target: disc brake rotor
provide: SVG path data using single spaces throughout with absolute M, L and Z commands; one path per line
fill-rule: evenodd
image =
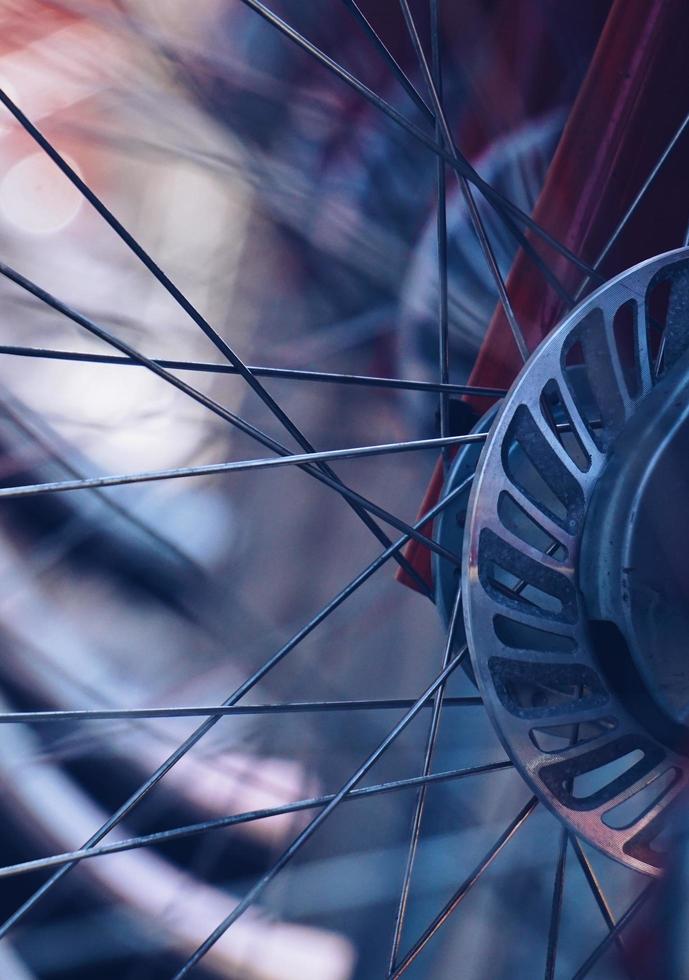
M 644 262 L 600 287 L 556 328 L 530 358 L 497 413 L 476 468 L 470 500 L 437 528 L 441 540 L 464 524 L 463 609 L 472 665 L 486 707 L 509 755 L 541 799 L 572 830 L 609 855 L 640 871 L 656 874 L 661 864 L 664 816 L 689 778 L 689 663 L 683 643 L 689 632 L 689 519 L 683 512 L 689 465 L 689 252 L 683 249 Z M 466 478 L 467 457 L 459 457 L 448 478 L 447 492 Z M 436 576 L 439 592 L 448 592 L 450 580 Z

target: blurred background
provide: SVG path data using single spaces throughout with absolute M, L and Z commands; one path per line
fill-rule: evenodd
M 437 379 L 436 166 L 427 150 L 237 0 L 118 0 L 54 2 L 0 0 L 0 84 L 248 364 L 432 381 Z M 380 546 L 336 493 L 299 472 L 284 468 L 4 501 L 0 510 L 0 696 L 3 710 L 218 704 L 380 552 Z M 170 977 L 307 820 L 299 813 L 82 863 L 0 945 L 0 978 L 143 980 Z M 601 0 L 467 0 L 441 6 L 444 102 L 459 145 L 482 175 L 527 211 L 532 207 L 608 10 Z M 242 918 L 205 959 L 198 975 L 254 980 L 367 980 L 385 975 L 415 796 L 411 790 L 345 804 L 275 882 L 260 909 Z M 0 464 L 3 486 L 265 456 L 251 440 L 140 367 L 4 354 L 0 359 Z M 0 259 L 151 357 L 221 364 L 220 354 L 7 112 L 0 113 Z M 0 845 L 3 865 L 80 846 L 198 723 L 186 718 L 3 726 L 0 732 Z M 225 717 L 126 820 L 126 837 L 336 790 L 400 717 L 400 711 Z M 439 671 L 445 628 L 430 601 L 396 583 L 389 563 L 291 654 L 249 697 L 253 702 L 416 697 Z M 542 972 L 559 835 L 553 818 L 538 812 L 411 970 L 412 977 L 493 977 L 534 977 Z M 435 786 L 430 793 L 402 948 L 413 942 L 529 796 L 516 774 L 507 772 Z M 436 436 L 437 395 L 391 389 L 269 378 L 266 387 L 319 450 Z M 455 184 L 448 187 L 449 284 L 452 381 L 466 380 L 497 300 Z M 272 9 L 418 125 L 425 120 L 341 0 L 274 0 Z M 105 355 L 112 350 L 5 279 L 0 282 L 0 344 Z M 432 452 L 343 462 L 337 469 L 351 486 L 409 522 L 414 519 L 435 461 Z M 438 770 L 505 758 L 481 708 L 447 708 L 435 761 Z M 575 867 L 568 884 L 577 914 L 564 922 L 559 968 L 568 977 L 606 928 Z M 240 377 L 188 370 L 179 376 L 280 440 L 285 434 Z M 414 775 L 420 770 L 429 714 L 423 712 L 369 775 L 373 783 Z M 415 84 L 423 85 L 397 4 L 362 0 L 361 8 Z M 639 886 L 634 876 L 591 853 L 620 911 Z M 44 872 L 1 881 L 0 908 L 8 916 L 47 876 Z M 515 250 L 499 221 L 481 205 L 505 275 Z M 427 0 L 412 3 L 424 45 L 429 45 Z M 475 694 L 468 677 L 457 675 L 449 693 Z M 616 977 L 616 964 L 606 961 L 601 976 Z

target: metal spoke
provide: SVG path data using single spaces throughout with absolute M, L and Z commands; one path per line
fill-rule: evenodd
M 351 87 L 429 149 L 444 159 L 452 168 L 465 177 L 478 188 L 499 214 L 509 213 L 514 219 L 534 232 L 546 243 L 583 271 L 598 278 L 598 274 L 588 264 L 555 238 L 529 215 L 487 183 L 460 153 L 456 158 L 436 140 L 410 121 L 401 113 L 361 82 L 273 12 L 259 0 L 240 0 L 249 7 Z
M 566 864 L 567 848 L 569 836 L 567 830 L 562 828 L 561 835 L 558 860 L 554 880 L 545 970 L 544 976 L 546 980 L 554 980 L 557 961 L 557 954 L 561 923 Z
M 590 862 L 584 852 L 579 841 L 575 836 L 571 836 L 570 841 L 576 857 L 608 929 L 613 930 L 616 923 L 612 911 Z M 615 940 L 617 946 L 620 952 L 624 953 L 624 943 L 622 937 L 618 935 Z
M 297 836 L 274 863 L 238 903 L 231 913 L 226 917 L 197 949 L 176 974 L 173 980 L 179 980 L 188 975 L 208 951 L 261 895 L 276 876 L 298 852 L 339 805 L 347 795 L 375 764 L 418 714 L 422 707 L 464 659 L 467 649 L 465 645 L 429 686 L 412 707 L 343 785 L 324 808 Z
M 657 161 L 637 194 L 620 220 L 594 264 L 594 268 L 598 270 L 606 258 L 643 198 L 647 192 L 689 125 L 689 113 L 683 120 L 671 139 L 669 143 Z M 589 280 L 585 278 L 577 292 L 577 299 L 582 295 Z
M 109 345 L 114 347 L 150 370 L 155 374 L 221 418 L 281 456 L 290 456 L 289 450 L 255 426 L 230 411 L 155 363 L 126 342 L 116 337 L 103 327 L 67 305 L 12 268 L 0 261 L 0 273 L 37 298 Z M 458 558 L 419 531 L 341 483 L 338 478 L 307 463 L 297 464 L 319 481 L 332 488 L 351 503 L 372 513 L 455 564 L 459 562 Z M 390 539 L 374 524 L 376 535 L 389 547 Z M 412 567 L 402 556 L 398 556 L 398 561 L 402 562 L 405 570 Z M 427 585 L 422 582 L 424 594 L 430 594 Z M 418 579 L 417 573 L 411 569 L 414 579 Z
M 279 380 L 289 380 L 417 391 L 440 392 L 457 395 L 470 395 L 474 397 L 500 398 L 506 395 L 505 389 L 448 383 L 447 384 L 406 379 L 357 375 L 250 365 L 249 369 L 254 375 Z M 95 354 L 87 352 L 28 347 L 17 345 L 0 345 L 0 354 L 33 358 L 123 366 L 141 367 L 140 362 L 126 356 Z M 228 364 L 155 358 L 150 359 L 164 369 L 216 374 L 235 375 L 239 373 L 236 368 Z
M 386 60 L 412 100 L 425 116 L 434 123 L 436 130 L 436 145 L 442 146 L 439 124 L 433 111 L 424 101 L 419 92 L 404 72 L 354 0 L 342 0 L 360 22 L 368 35 Z M 519 243 L 539 269 L 547 281 L 562 299 L 571 306 L 575 302 L 529 241 L 519 230 L 511 217 L 500 210 L 496 209 L 505 223 Z M 436 86 L 440 93 L 440 61 L 436 61 L 440 48 L 438 43 L 439 31 L 432 26 L 431 36 L 433 67 L 433 76 L 436 80 Z M 438 0 L 431 0 L 431 12 L 432 24 L 438 25 Z M 438 155 L 438 167 L 444 185 L 445 175 L 442 155 Z M 454 150 L 464 163 L 469 164 L 454 145 Z M 441 220 L 441 208 L 439 207 L 438 220 Z
M 374 574 L 395 552 L 403 547 L 410 538 L 404 535 L 386 549 L 328 603 L 302 628 L 225 700 L 223 707 L 230 707 L 238 702 L 251 690 L 319 625 Z M 96 845 L 136 807 L 174 766 L 223 717 L 216 714 L 207 719 L 190 734 L 181 744 L 125 802 L 83 846 L 88 849 Z M 25 901 L 0 927 L 0 939 L 32 909 L 48 891 L 74 867 L 74 862 L 63 866 Z M 471 481 L 471 476 L 448 494 L 415 523 L 418 528 L 439 513 L 463 492 Z
M 417 800 L 417 806 L 414 816 L 407 862 L 396 918 L 390 959 L 388 977 L 395 975 L 396 963 L 401 942 L 412 872 L 419 838 L 425 797 L 422 789 Z M 432 755 L 438 731 L 441 711 L 444 704 L 441 690 L 435 695 L 434 710 L 427 740 L 423 773 L 429 772 L 432 760 Z M 448 645 L 446 649 L 445 662 L 451 651 L 453 636 L 456 629 L 461 608 L 461 591 L 458 587 L 449 627 Z M 520 595 L 528 583 L 522 579 L 510 591 L 515 595 Z M 558 545 L 553 545 L 550 550 L 555 551 Z
M 0 712 L 0 724 L 30 724 L 101 720 L 175 718 L 179 717 L 253 715 L 372 710 L 396 710 L 413 707 L 414 699 L 393 698 L 385 699 L 292 702 L 249 705 L 235 705 L 191 706 L 123 709 L 115 708 Z M 443 699 L 443 707 L 471 707 L 480 706 L 484 703 L 480 697 L 448 697 Z
M 651 882 L 637 897 L 627 910 L 590 955 L 574 975 L 573 980 L 582 980 L 596 964 L 601 957 L 608 949 L 612 942 L 617 940 L 623 930 L 640 910 L 653 893 L 656 882 Z
M 9 96 L 0 87 L 0 100 L 24 129 L 113 230 L 199 328 L 236 369 L 269 410 L 306 452 L 314 452 L 314 447 L 232 349 L 114 215 Z M 347 493 L 342 493 L 349 505 L 365 525 L 384 546 L 391 544 L 389 538 L 372 517 L 373 511 L 363 505 L 363 501 Z M 404 555 L 399 555 L 396 560 L 424 591 L 428 593 L 426 585 Z M 327 463 L 318 463 L 317 466 L 333 487 L 343 485 Z M 123 352 L 131 354 L 120 347 Z
M 78 468 L 58 453 L 50 442 L 56 440 L 56 434 L 51 431 L 49 436 L 35 421 L 31 420 L 28 407 L 15 399 L 11 399 L 4 393 L 1 399 L 2 409 L 12 420 L 15 425 L 40 447 L 46 457 L 54 460 L 78 482 L 87 479 Z M 176 544 L 141 518 L 115 500 L 109 495 L 100 492 L 95 488 L 96 494 L 112 512 L 116 513 L 132 526 L 142 532 L 159 546 L 174 555 L 176 559 L 204 577 L 206 573 L 200 564 Z
M 538 797 L 532 797 L 514 819 L 476 867 L 460 886 L 452 897 L 428 927 L 397 967 L 389 980 L 395 980 L 403 974 L 416 958 L 429 941 L 444 924 L 484 873 L 503 848 L 532 813 L 538 804 Z
M 524 362 L 529 358 L 529 352 L 523 334 L 514 314 L 494 252 L 475 201 L 473 193 L 466 176 L 459 173 L 458 166 L 461 162 L 441 103 L 439 93 L 434 82 L 409 5 L 408 0 L 399 0 L 400 5 L 410 39 L 415 51 L 431 98 L 436 120 L 436 133 L 439 129 L 452 159 L 456 166 L 455 170 L 473 228 L 475 232 L 485 260 L 495 283 L 503 310 L 521 357 Z
M 342 0 L 360 22 L 378 50 L 379 50 L 410 97 L 426 117 L 435 124 L 436 146 L 442 146 L 441 129 L 435 113 L 427 104 L 409 78 L 396 61 L 354 0 Z M 538 268 L 557 294 L 569 305 L 573 305 L 574 301 L 530 242 L 519 230 L 512 217 L 496 207 L 497 212 L 518 242 Z M 439 95 L 441 90 L 438 19 L 438 0 L 431 0 L 431 38 L 434 81 Z M 443 187 L 443 192 L 439 194 L 438 222 L 444 224 L 445 220 L 444 190 L 445 178 L 443 155 L 438 155 L 438 185 Z M 468 161 L 459 152 L 456 146 L 452 141 L 453 151 L 462 162 L 468 166 Z M 444 293 L 447 305 L 447 290 L 445 285 Z M 444 410 L 441 405 L 441 423 Z M 447 273 L 445 256 L 445 278 Z M 446 233 L 442 236 L 446 239 Z
M 439 380 L 442 385 L 447 385 L 449 378 L 448 280 L 448 253 L 445 162 L 437 156 L 436 163 L 437 208 L 436 222 L 438 281 L 438 318 Z M 438 0 L 430 0 L 430 15 L 433 79 L 440 103 L 442 106 L 442 69 L 440 43 Z M 439 400 L 440 436 L 449 435 L 449 399 L 445 392 L 441 390 Z M 436 115 L 435 122 L 435 134 L 437 142 L 442 143 L 442 128 L 440 120 Z M 449 450 L 445 448 L 443 454 L 445 465 L 449 466 L 450 458 Z
M 299 429 L 274 400 L 231 347 L 217 332 L 141 245 L 129 232 L 104 203 L 80 177 L 53 145 L 30 120 L 4 90 L 0 88 L 0 100 L 28 134 L 40 147 L 161 285 L 233 366 L 291 435 L 309 452 L 314 450 Z
M 154 846 L 189 837 L 277 816 L 321 807 L 333 801 L 336 794 L 327 794 L 281 805 L 218 818 L 113 842 L 92 848 L 84 848 L 0 868 L 0 879 L 101 856 L 149 846 Z M 344 796 L 343 802 L 380 795 L 402 789 L 451 781 L 471 776 L 491 773 L 513 768 L 513 764 L 508 760 L 473 767 L 444 771 L 423 776 L 409 777 L 352 790 Z
M 567 852 L 567 848 L 570 837 L 568 830 L 562 826 L 559 853 L 554 879 L 550 919 L 547 943 L 546 961 L 544 976 L 545 980 L 554 980 L 557 963 L 557 954 L 560 935 Z M 579 738 L 579 725 L 576 724 L 569 739 L 569 745 L 574 746 Z M 567 792 L 572 792 L 572 780 L 568 779 L 565 784 Z M 552 545 L 546 550 L 553 555 L 557 549 L 557 545 Z M 582 690 L 580 685 L 576 687 L 578 697 L 582 697 Z
M 484 442 L 488 433 L 470 433 L 466 435 L 351 448 L 313 453 L 206 464 L 190 467 L 183 467 L 49 482 L 0 488 L 0 498 L 18 498 L 50 493 L 90 489 L 211 475 L 232 472 L 242 472 L 294 465 L 299 466 L 313 461 L 386 456 L 417 450 L 437 449 L 447 446 Z M 457 562 L 456 556 L 452 556 L 450 560 Z
M 364 28 L 376 47 L 381 53 L 410 97 L 426 117 L 433 122 L 436 130 L 435 137 L 437 146 L 442 146 L 438 123 L 434 112 L 426 103 L 416 88 L 396 61 L 354 0 L 343 0 L 346 6 L 352 11 Z M 573 305 L 574 301 L 533 246 L 518 228 L 512 217 L 500 209 L 495 209 L 511 233 L 559 296 L 569 305 Z M 439 46 L 436 41 L 439 36 L 437 28 L 433 29 L 433 23 L 437 24 L 438 0 L 431 0 L 431 42 L 433 47 L 434 79 L 436 78 L 435 59 Z M 469 162 L 462 156 L 454 144 L 454 150 L 467 166 Z M 438 166 L 443 168 L 443 182 L 444 170 L 442 156 L 438 154 Z
M 413 816 L 407 857 L 396 915 L 388 969 L 389 975 L 395 972 L 403 932 L 411 882 L 420 836 L 426 797 L 423 785 L 417 797 Z M 442 708 L 444 704 L 444 687 L 440 687 L 433 698 L 433 710 L 425 747 L 422 775 L 426 776 L 430 771 L 439 728 Z M 455 642 L 458 625 L 461 621 L 461 589 L 458 589 L 452 611 L 442 665 L 443 669 L 450 660 Z
M 392 54 L 380 36 L 373 27 L 355 0 L 342 0 L 343 4 L 348 8 L 375 46 L 415 105 L 426 115 L 433 115 L 432 111 L 407 75 Z

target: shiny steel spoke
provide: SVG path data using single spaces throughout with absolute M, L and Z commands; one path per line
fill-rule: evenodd
M 457 169 L 461 163 L 424 50 L 407 0 L 399 0 L 400 5 L 410 39 L 414 48 L 431 99 L 436 121 L 436 129 L 441 135 L 455 165 L 455 170 L 470 219 L 485 260 L 495 284 L 503 310 L 521 357 L 524 362 L 528 359 L 529 353 L 523 334 L 514 314 L 494 252 L 475 201 L 473 192 L 466 176 Z
M 413 707 L 414 699 L 391 698 L 385 699 L 363 699 L 328 701 L 314 701 L 248 705 L 185 706 L 152 708 L 111 708 L 33 711 L 0 712 L 0 724 L 40 724 L 44 723 L 123 719 L 145 719 L 207 716 L 262 715 L 297 713 L 314 713 L 344 711 L 359 711 L 396 710 Z M 447 697 L 443 699 L 443 707 L 474 707 L 483 705 L 481 697 Z
M 616 922 L 609 904 L 590 862 L 584 852 L 578 839 L 572 834 L 570 841 L 576 857 L 586 879 L 588 885 L 609 931 L 613 930 Z M 620 952 L 624 953 L 624 942 L 621 936 L 617 934 L 615 941 Z
M 344 784 L 324 808 L 297 836 L 268 870 L 260 878 L 233 910 L 216 928 L 197 949 L 176 974 L 174 980 L 179 980 L 189 974 L 211 948 L 224 934 L 260 897 L 271 882 L 301 849 L 356 785 L 376 763 L 413 720 L 424 705 L 463 660 L 466 653 L 465 645 L 396 725 Z
M 558 860 L 554 880 L 545 969 L 544 980 L 554 980 L 557 961 L 557 954 L 561 923 L 567 852 L 567 848 L 569 836 L 567 830 L 563 828 L 561 834 Z
M 153 373 L 244 433 L 281 456 L 290 456 L 290 450 L 250 423 L 230 411 L 157 364 L 124 341 L 118 338 L 86 316 L 73 309 L 12 268 L 0 261 L 0 273 L 45 304 L 79 325 L 98 338 L 149 369 Z M 333 475 L 307 463 L 297 464 L 320 482 L 334 489 L 350 503 L 375 515 L 431 549 L 455 564 L 459 562 L 458 558 L 414 528 L 344 485 Z M 387 547 L 392 542 L 374 523 L 374 532 Z M 398 562 L 411 571 L 415 580 L 419 579 L 418 574 L 401 555 L 397 557 Z M 424 594 L 428 594 L 428 587 L 422 582 Z
M 0 879 L 97 857 L 149 846 L 154 846 L 220 829 L 224 829 L 280 815 L 319 808 L 333 801 L 336 795 L 332 793 L 276 806 L 218 818 L 126 839 L 95 847 L 76 850 L 0 868 Z M 422 776 L 409 777 L 352 790 L 343 797 L 343 802 L 380 795 L 402 789 L 457 780 L 470 776 L 487 774 L 513 768 L 510 760 L 506 760 L 473 767 L 443 771 Z
M 570 835 L 566 828 L 562 827 L 560 833 L 560 840 L 559 853 L 554 878 L 547 946 L 544 980 L 554 980 L 556 972 L 558 947 L 560 935 L 568 842 L 570 841 Z M 579 737 L 579 725 L 576 724 L 569 740 L 569 746 L 575 745 Z M 572 780 L 568 779 L 565 784 L 566 790 L 572 793 Z M 547 551 L 553 555 L 557 549 L 552 545 Z M 581 686 L 577 687 L 578 697 L 582 695 Z
M 423 785 L 417 796 L 412 822 L 408 852 L 396 915 L 388 970 L 389 974 L 393 974 L 396 966 L 403 933 L 413 871 L 420 838 L 426 795 Z M 433 701 L 433 710 L 425 746 L 422 775 L 426 776 L 431 770 L 433 756 L 438 734 L 442 709 L 445 703 L 443 686 L 436 691 Z M 462 620 L 461 589 L 458 588 L 451 616 L 442 664 L 443 669 L 450 660 L 456 639 L 457 627 Z
M 618 939 L 621 933 L 638 913 L 653 893 L 657 882 L 651 882 L 638 896 L 578 970 L 572 980 L 582 980 L 598 962 L 601 957 L 609 948 L 612 943 Z
M 352 88 L 430 150 L 441 157 L 454 169 L 478 188 L 499 214 L 508 214 L 522 225 L 530 229 L 546 243 L 583 271 L 598 278 L 597 273 L 588 264 L 555 238 L 529 215 L 487 183 L 460 153 L 456 158 L 432 136 L 426 133 L 336 62 L 277 15 L 259 0 L 241 0 L 244 5 L 250 8 Z
M 449 333 L 448 310 L 448 253 L 445 164 L 442 158 L 436 157 L 437 208 L 436 221 L 438 280 L 438 311 L 439 381 L 444 386 L 449 382 Z M 430 16 L 433 80 L 439 103 L 442 108 L 442 65 L 440 43 L 438 0 L 430 0 Z M 439 401 L 440 436 L 449 435 L 449 399 L 445 391 L 441 389 Z M 442 127 L 440 119 L 436 115 L 435 122 L 435 135 L 438 143 L 442 143 Z M 445 448 L 443 454 L 445 465 L 449 465 L 450 457 L 449 449 Z
M 389 966 L 388 976 L 392 977 L 395 973 L 403 931 L 406 910 L 414 863 L 420 835 L 425 797 L 423 787 L 417 798 L 417 803 L 412 823 L 412 829 L 406 867 L 396 917 Z M 440 716 L 444 703 L 441 689 L 436 694 L 434 701 L 434 708 L 426 744 L 423 773 L 429 772 L 440 723 Z M 457 625 L 461 620 L 461 589 L 458 589 L 450 621 L 444 663 L 450 655 Z M 510 591 L 515 595 L 520 595 L 528 584 L 525 580 L 520 580 Z M 556 550 L 557 544 L 550 548 Z
M 417 450 L 437 449 L 449 446 L 484 442 L 488 433 L 470 433 L 465 435 L 371 446 L 357 447 L 322 452 L 216 463 L 194 466 L 74 479 L 19 486 L 0 487 L 0 498 L 16 498 L 34 496 L 41 494 L 100 488 L 234 472 L 242 472 L 294 465 L 299 466 L 313 461 L 386 456 Z M 398 529 L 407 531 L 406 525 Z M 456 562 L 456 556 L 450 559 Z
M 87 479 L 82 472 L 57 451 L 54 443 L 58 436 L 53 432 L 47 434 L 42 427 L 33 420 L 27 406 L 13 398 L 3 394 L 2 401 L 2 410 L 10 417 L 15 425 L 40 447 L 46 458 L 55 460 L 76 482 Z M 100 492 L 95 488 L 96 494 L 112 512 L 117 514 L 133 527 L 142 532 L 163 549 L 172 554 L 189 568 L 193 568 L 196 574 L 205 575 L 205 570 L 195 560 L 176 544 L 141 518 L 108 495 Z M 84 535 L 88 535 L 88 531 L 84 531 Z
M 348 8 L 388 65 L 414 104 L 426 115 L 433 115 L 432 111 L 407 75 L 392 54 L 383 40 L 370 23 L 355 0 L 342 0 L 343 4 Z
M 683 120 L 671 139 L 669 143 L 657 161 L 640 189 L 617 225 L 594 264 L 594 269 L 598 270 L 608 255 L 640 203 L 652 185 L 661 169 L 674 150 L 689 125 L 689 113 Z M 585 279 L 577 291 L 577 299 L 582 295 L 586 288 L 589 279 Z
M 82 179 L 52 144 L 28 118 L 4 90 L 0 87 L 0 100 L 28 134 L 41 148 L 176 302 L 235 368 L 273 415 L 306 452 L 314 452 L 314 447 L 258 380 L 225 340 L 221 337 L 153 259 Z M 342 487 L 342 494 L 350 506 L 365 525 L 384 546 L 390 545 L 390 539 L 374 520 L 371 509 L 364 506 L 362 501 L 347 492 L 332 469 L 324 462 L 316 464 L 322 475 L 326 477 L 329 485 Z M 425 583 L 403 555 L 399 555 L 395 559 L 415 581 L 422 592 L 429 593 Z M 132 349 L 127 350 L 123 345 L 117 349 L 132 356 Z M 7 266 L 3 274 L 8 275 Z
M 448 383 L 446 384 L 406 379 L 369 376 L 250 365 L 249 369 L 255 376 L 286 380 L 327 383 L 332 384 L 433 392 L 461 395 L 467 394 L 476 397 L 498 398 L 506 396 L 505 389 Z M 141 367 L 140 361 L 124 356 L 96 354 L 87 352 L 28 347 L 16 345 L 0 345 L 0 354 L 23 357 L 122 366 Z M 239 373 L 233 365 L 205 362 L 150 358 L 154 363 L 165 369 L 204 373 L 234 375 Z
M 356 591 L 409 540 L 409 536 L 404 535 L 386 549 L 328 603 L 302 628 L 225 700 L 223 707 L 229 707 L 237 703 L 347 599 Z M 96 845 L 134 809 L 175 765 L 223 716 L 215 714 L 208 718 L 189 735 L 180 745 L 101 827 L 84 845 L 87 850 Z M 69 863 L 60 868 L 15 911 L 0 927 L 0 939 L 31 910 L 49 890 L 76 865 Z M 414 525 L 420 527 L 439 513 L 463 492 L 471 481 L 471 476 L 443 498 Z
M 395 980 L 403 974 L 414 961 L 422 950 L 430 940 L 445 923 L 473 887 L 480 879 L 487 869 L 503 848 L 528 818 L 539 803 L 537 797 L 532 797 L 490 849 L 471 873 L 463 882 L 449 901 L 434 919 L 397 967 L 394 973 L 390 975 L 390 980 Z
M 409 78 L 396 61 L 354 0 L 342 0 L 358 19 L 373 42 L 390 66 L 393 72 L 416 105 L 427 118 L 434 123 L 436 147 L 442 147 L 441 129 L 434 111 L 427 104 Z M 496 207 L 497 212 L 512 234 L 555 291 L 569 305 L 573 305 L 573 300 L 562 286 L 560 282 L 527 238 L 520 231 L 513 218 L 502 209 Z M 436 56 L 439 52 L 438 7 L 437 0 L 431 0 L 431 38 L 434 81 L 440 82 L 439 60 L 436 67 Z M 439 172 L 442 166 L 443 182 L 445 177 L 442 154 L 437 157 Z M 455 144 L 452 144 L 454 152 L 468 167 L 468 162 L 459 152 Z
M 314 451 L 312 447 L 298 428 L 263 387 L 232 348 L 217 332 L 141 245 L 122 224 L 104 203 L 82 179 L 53 145 L 30 120 L 4 90 L 0 88 L 0 100 L 28 134 L 40 147 L 138 259 L 215 346 L 236 369 L 273 414 L 306 451 Z

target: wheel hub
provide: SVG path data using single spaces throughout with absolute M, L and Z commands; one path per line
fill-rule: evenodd
M 689 633 L 689 511 L 682 506 L 689 478 L 689 250 L 680 250 L 642 263 L 603 286 L 574 310 L 548 337 L 529 360 L 498 411 L 476 469 L 466 516 L 445 514 L 439 537 L 459 518 L 464 533 L 463 609 L 472 665 L 485 705 L 510 756 L 539 796 L 570 828 L 614 858 L 647 873 L 657 873 L 662 861 L 661 832 L 665 814 L 689 778 L 689 666 L 682 641 Z M 448 478 L 448 491 L 465 476 L 461 456 Z M 447 578 L 436 577 L 440 590 L 448 591 Z
M 617 441 L 591 499 L 582 537 L 579 580 L 592 626 L 594 646 L 610 682 L 630 711 L 663 741 L 682 752 L 689 752 L 689 659 L 686 646 L 689 629 L 689 510 L 683 505 L 689 489 L 689 356 L 685 354 L 644 400 Z

